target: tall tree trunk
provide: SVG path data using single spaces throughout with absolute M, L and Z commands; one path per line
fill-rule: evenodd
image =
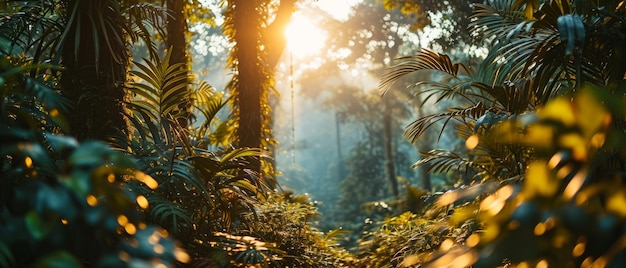
M 430 192 L 433 190 L 432 187 L 431 173 L 425 171 L 428 169 L 428 164 L 418 167 L 418 175 L 422 183 L 422 187 L 426 190 Z M 422 135 L 416 144 L 418 151 L 427 152 L 432 150 L 433 145 L 432 136 L 428 135 Z M 422 107 L 417 107 L 417 118 L 422 118 L 424 114 Z M 421 100 L 420 100 L 415 103 L 421 103 Z
M 69 30 L 64 41 L 62 49 L 62 63 L 64 68 L 60 82 L 63 95 L 73 102 L 74 110 L 68 116 L 71 132 L 78 140 L 94 139 L 107 140 L 114 134 L 127 131 L 128 125 L 124 117 L 124 85 L 128 63 L 128 53 L 126 48 L 121 26 L 123 22 L 117 2 L 108 0 L 67 0 L 65 4 L 68 8 L 67 17 Z M 75 17 L 71 14 L 75 8 Z
M 234 40 L 236 44 L 234 51 L 234 58 L 236 66 L 236 77 L 233 78 L 235 93 L 235 101 L 238 117 L 238 132 L 237 132 L 239 147 L 261 148 L 262 119 L 261 112 L 261 102 L 262 96 L 266 94 L 264 71 L 260 47 L 261 33 L 261 14 L 259 14 L 259 0 L 232 0 L 233 16 Z M 259 159 L 250 163 L 251 169 L 258 172 L 262 172 Z
M 393 145 L 392 117 L 392 108 L 390 102 L 391 98 L 384 98 L 383 101 L 383 128 L 384 138 L 383 136 L 384 149 L 385 161 L 386 173 L 392 194 L 396 197 L 400 196 L 399 195 L 398 183 L 396 178 L 393 150 L 394 150 Z
M 166 27 L 167 31 L 167 35 L 165 39 L 166 46 L 171 49 L 170 64 L 184 63 L 187 67 L 189 60 L 187 53 L 187 46 L 186 33 L 188 32 L 185 11 L 186 0 L 167 0 L 166 3 L 167 9 L 170 13 L 168 17 Z
M 339 113 L 335 111 L 335 117 L 336 139 L 337 152 L 338 160 L 338 182 L 340 182 L 345 178 L 346 174 L 346 170 L 345 166 L 341 149 L 341 140 L 340 123 Z
M 271 109 L 268 104 L 267 92 L 271 83 L 272 71 L 275 67 L 284 49 L 286 40 L 282 35 L 291 17 L 296 0 L 282 0 L 272 24 L 264 29 L 267 8 L 266 0 L 231 0 L 229 3 L 230 27 L 229 31 L 232 39 L 236 44 L 231 56 L 232 67 L 237 71 L 229 87 L 235 98 L 235 107 L 238 123 L 238 147 L 260 148 L 264 151 L 269 152 L 269 145 L 266 141 L 271 139 L 270 120 Z M 251 169 L 261 173 L 261 166 L 260 159 L 255 159 L 250 164 Z M 261 47 L 266 48 L 262 52 Z
M 167 18 L 167 26 L 166 24 L 167 35 L 165 38 L 166 47 L 170 50 L 170 64 L 182 64 L 186 70 L 190 70 L 190 59 L 188 53 L 188 44 L 186 39 L 188 30 L 186 11 L 187 0 L 167 0 L 166 5 L 169 15 Z M 186 129 L 189 123 L 190 118 L 192 115 L 191 106 L 191 102 L 188 98 L 184 100 L 180 100 L 179 111 L 183 116 L 177 117 L 178 123 L 182 129 Z M 191 81 L 187 79 L 180 82 L 189 85 Z
M 432 191 L 432 186 L 431 177 L 430 173 L 426 172 L 427 167 L 426 166 L 422 166 L 418 168 L 418 175 L 421 179 L 423 189 L 424 189 L 430 192 Z

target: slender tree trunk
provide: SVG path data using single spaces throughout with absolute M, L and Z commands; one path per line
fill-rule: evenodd
M 128 125 L 124 117 L 124 85 L 128 63 L 128 53 L 125 45 L 125 41 L 115 37 L 123 37 L 121 26 L 123 22 L 117 2 L 104 0 L 67 0 L 66 5 L 69 9 L 67 15 L 69 31 L 63 44 L 62 57 L 62 63 L 64 68 L 60 82 L 63 95 L 73 102 L 74 106 L 73 111 L 67 116 L 71 129 L 71 133 L 79 140 L 93 139 L 107 140 L 114 134 L 127 131 Z M 71 16 L 74 7 L 77 11 L 75 16 Z M 103 19 L 110 23 L 101 24 Z
M 390 104 L 390 98 L 383 98 L 383 107 L 384 111 L 383 120 L 384 146 L 385 162 L 386 172 L 392 194 L 397 197 L 399 194 L 398 183 L 396 178 L 393 150 L 394 150 L 393 145 L 392 117 L 392 108 Z
M 339 113 L 335 111 L 335 117 L 336 139 L 337 152 L 338 162 L 338 182 L 340 182 L 345 178 L 346 174 L 345 163 L 344 165 L 343 157 L 341 149 L 341 137 L 340 126 Z
M 418 176 L 421 178 L 422 186 L 424 189 L 430 192 L 432 191 L 432 185 L 430 173 L 426 172 L 426 167 L 424 166 L 418 168 Z
M 422 183 L 422 187 L 426 190 L 430 192 L 432 191 L 432 186 L 431 173 L 427 172 L 428 166 L 424 165 L 418 168 L 418 175 Z M 423 135 L 419 140 L 417 144 L 417 149 L 420 151 L 424 151 L 429 152 L 432 148 L 432 141 L 429 135 Z M 424 113 L 421 107 L 417 107 L 417 118 L 421 118 Z M 419 100 L 418 103 L 422 103 Z

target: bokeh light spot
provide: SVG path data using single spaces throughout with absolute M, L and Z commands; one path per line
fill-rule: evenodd
M 478 234 L 471 234 L 466 240 L 466 245 L 470 247 L 474 247 L 478 245 L 480 241 L 480 238 Z
M 117 219 L 118 224 L 121 226 L 125 226 L 128 222 L 128 218 L 124 215 L 119 215 Z
M 115 174 L 112 173 L 107 176 L 107 180 L 110 184 L 111 183 L 115 182 Z
M 30 168 L 28 169 L 32 168 L 33 164 L 33 162 L 32 158 L 27 156 L 24 161 L 25 163 L 26 168 Z
M 442 242 L 440 247 L 442 251 L 446 251 L 453 247 L 454 245 L 454 241 L 451 239 L 447 239 Z
M 88 205 L 92 206 L 92 207 L 97 205 L 98 203 L 98 199 L 93 195 L 88 195 L 86 198 L 86 203 L 87 201 Z
M 534 233 L 536 236 L 540 236 L 544 234 L 546 230 L 546 225 L 542 222 L 541 222 L 537 224 L 534 229 Z
M 536 268 L 548 268 L 548 264 L 547 260 L 543 259 L 544 260 L 541 260 L 537 263 Z
M 476 148 L 479 143 L 479 137 L 475 134 L 473 134 L 467 139 L 465 144 L 467 148 L 471 150 Z
M 187 263 L 189 262 L 191 258 L 187 252 L 180 248 L 176 248 L 174 251 L 174 255 L 177 261 L 181 262 L 182 263 Z
M 572 253 L 572 255 L 575 257 L 579 257 L 584 253 L 586 245 L 585 243 L 579 243 L 573 248 Z
M 154 252 L 158 254 L 162 254 L 164 253 L 164 249 L 163 245 L 157 244 L 153 246 L 153 248 Z
M 138 170 L 135 174 L 135 177 L 137 180 L 142 182 L 151 189 L 153 190 L 157 189 L 158 185 L 158 182 L 155 180 L 149 175 L 143 172 L 139 171 Z
M 142 195 L 138 195 L 136 199 L 137 204 L 143 209 L 147 209 L 149 205 L 149 203 L 146 197 Z
M 124 227 L 125 230 L 128 234 L 133 235 L 136 233 L 136 229 L 135 225 L 134 225 L 131 223 L 127 223 Z

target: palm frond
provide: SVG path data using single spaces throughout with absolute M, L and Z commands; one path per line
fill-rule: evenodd
M 491 97 L 491 100 L 497 108 L 510 114 L 519 114 L 530 110 L 538 105 L 537 97 L 534 90 L 531 88 L 531 84 L 528 80 L 520 79 L 512 81 L 504 81 L 503 86 L 487 87 L 483 88 L 483 91 Z
M 202 81 L 196 88 L 192 94 L 194 108 L 202 114 L 204 120 L 197 132 L 195 136 L 199 138 L 208 135 L 212 124 L 216 121 L 217 115 L 233 98 L 231 97 L 225 99 L 223 93 L 217 92 L 206 82 Z
M 190 226 L 193 222 L 191 218 L 183 208 L 178 204 L 164 199 L 158 195 L 151 195 L 147 197 L 150 207 L 150 215 L 156 220 L 163 226 L 171 226 L 171 230 L 175 233 L 182 229 L 189 229 L 185 226 Z
M 454 108 L 449 111 L 430 115 L 424 116 L 406 126 L 403 136 L 411 143 L 415 143 L 426 131 L 428 129 L 437 123 L 443 120 L 444 123 L 439 132 L 438 139 L 440 139 L 448 123 L 453 119 L 459 122 L 464 122 L 468 119 L 473 122 L 482 116 L 490 108 L 480 102 L 475 105 L 464 109 Z
M 439 173 L 446 173 L 453 170 L 458 171 L 467 171 L 471 170 L 480 171 L 482 168 L 478 165 L 472 161 L 453 152 L 446 150 L 439 149 L 435 149 L 428 152 L 420 152 L 423 158 L 412 165 L 413 169 L 422 166 L 427 165 L 427 169 L 426 172 Z
M 515 0 L 512 5 L 512 8 L 516 8 L 519 7 L 524 8 L 524 13 L 526 17 L 526 19 L 531 20 L 536 10 L 539 8 L 540 2 L 539 0 Z
M 529 33 L 534 22 L 527 20 L 523 10 L 519 7 L 513 7 L 514 0 L 504 0 L 502 1 L 490 1 L 490 5 L 484 4 L 475 4 L 475 8 L 470 27 L 476 31 L 480 32 L 487 38 L 495 36 L 500 38 L 496 41 L 507 43 L 511 40 L 516 38 L 521 35 L 525 35 Z
M 187 86 L 188 73 L 183 64 L 169 64 L 169 59 L 170 53 L 168 52 L 163 60 L 157 59 L 150 60 L 144 59 L 145 64 L 134 62 L 138 69 L 130 72 L 138 81 L 130 82 L 127 90 L 136 97 L 135 99 L 128 103 L 128 107 L 132 110 L 134 119 L 131 122 L 136 130 L 143 136 L 149 133 L 154 142 L 160 141 L 170 143 L 179 142 L 183 144 L 186 151 L 191 152 L 191 145 L 189 144 L 187 131 L 180 126 L 178 122 L 178 117 L 180 117 L 180 105 L 191 97 L 191 92 Z
M 379 84 L 379 88 L 383 96 L 395 82 L 402 77 L 409 74 L 420 71 L 436 71 L 441 72 L 455 78 L 458 78 L 460 68 L 470 74 L 468 69 L 463 65 L 459 63 L 455 63 L 453 64 L 448 56 L 444 54 L 440 54 L 426 49 L 423 49 L 414 56 L 400 58 L 402 62 L 389 68 L 387 73 L 381 78 L 381 82 Z
M 158 33 L 161 37 L 166 36 L 165 29 L 165 24 L 167 15 L 167 9 L 150 3 L 132 3 L 127 7 L 123 7 L 123 11 L 125 14 L 126 21 L 125 25 L 126 31 L 133 43 L 141 39 L 147 46 L 150 58 L 154 59 L 158 58 L 158 54 L 156 44 L 153 40 L 152 36 L 153 32 Z
M 193 163 L 196 168 L 198 168 L 205 178 L 213 178 L 221 174 L 228 176 L 228 174 L 236 174 L 246 168 L 246 158 L 253 157 L 259 157 L 263 156 L 259 148 L 236 148 L 223 153 L 217 154 L 207 152 L 189 157 L 187 158 Z
M 54 16 L 56 3 L 53 1 L 28 1 L 18 3 L 13 5 L 18 5 L 19 12 L 15 12 L 8 16 L 3 16 L 0 19 L 0 38 L 7 41 L 9 45 L 0 47 L 0 53 L 6 55 L 23 53 L 33 58 L 35 62 L 40 62 L 41 58 L 53 59 L 54 52 L 53 48 L 60 39 L 58 38 L 64 27 L 63 23 L 58 18 L 58 16 Z
M 169 64 L 169 59 L 170 53 L 168 53 L 162 63 L 160 60 L 152 61 L 145 59 L 145 64 L 133 62 L 140 70 L 134 70 L 130 73 L 148 83 L 134 82 L 130 83 L 129 91 L 135 95 L 142 97 L 136 102 L 152 114 L 154 121 L 160 121 L 159 119 L 164 117 L 179 108 L 179 104 L 190 96 L 190 92 L 187 87 L 188 71 L 184 68 L 184 64 Z
M 248 169 L 249 158 L 263 156 L 259 149 L 241 148 L 237 148 L 229 151 L 217 154 L 208 153 L 198 154 L 187 158 L 199 172 L 201 178 L 205 178 L 205 183 L 217 196 L 228 195 L 236 195 L 239 199 L 244 200 L 249 204 L 256 202 L 257 195 L 262 194 L 270 188 L 266 181 L 253 171 Z M 218 201 L 223 199 L 218 196 Z
M 0 78 L 7 80 L 13 79 L 21 85 L 19 86 L 10 87 L 3 91 L 4 94 L 22 94 L 34 97 L 45 104 L 45 108 L 48 110 L 57 109 L 63 113 L 68 112 L 69 108 L 71 105 L 69 101 L 52 89 L 50 85 L 44 82 L 40 75 L 33 77 L 26 75 L 27 72 L 34 71 L 37 73 L 44 73 L 51 69 L 51 71 L 60 69 L 59 67 L 48 64 L 31 64 L 27 63 L 21 66 L 1 66 Z

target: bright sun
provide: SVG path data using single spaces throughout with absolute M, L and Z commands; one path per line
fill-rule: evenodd
M 285 31 L 285 34 L 287 38 L 287 49 L 295 56 L 304 57 L 313 55 L 319 53 L 324 46 L 327 39 L 326 32 L 317 27 L 313 22 L 305 16 L 299 16 L 297 14 L 292 19 Z

